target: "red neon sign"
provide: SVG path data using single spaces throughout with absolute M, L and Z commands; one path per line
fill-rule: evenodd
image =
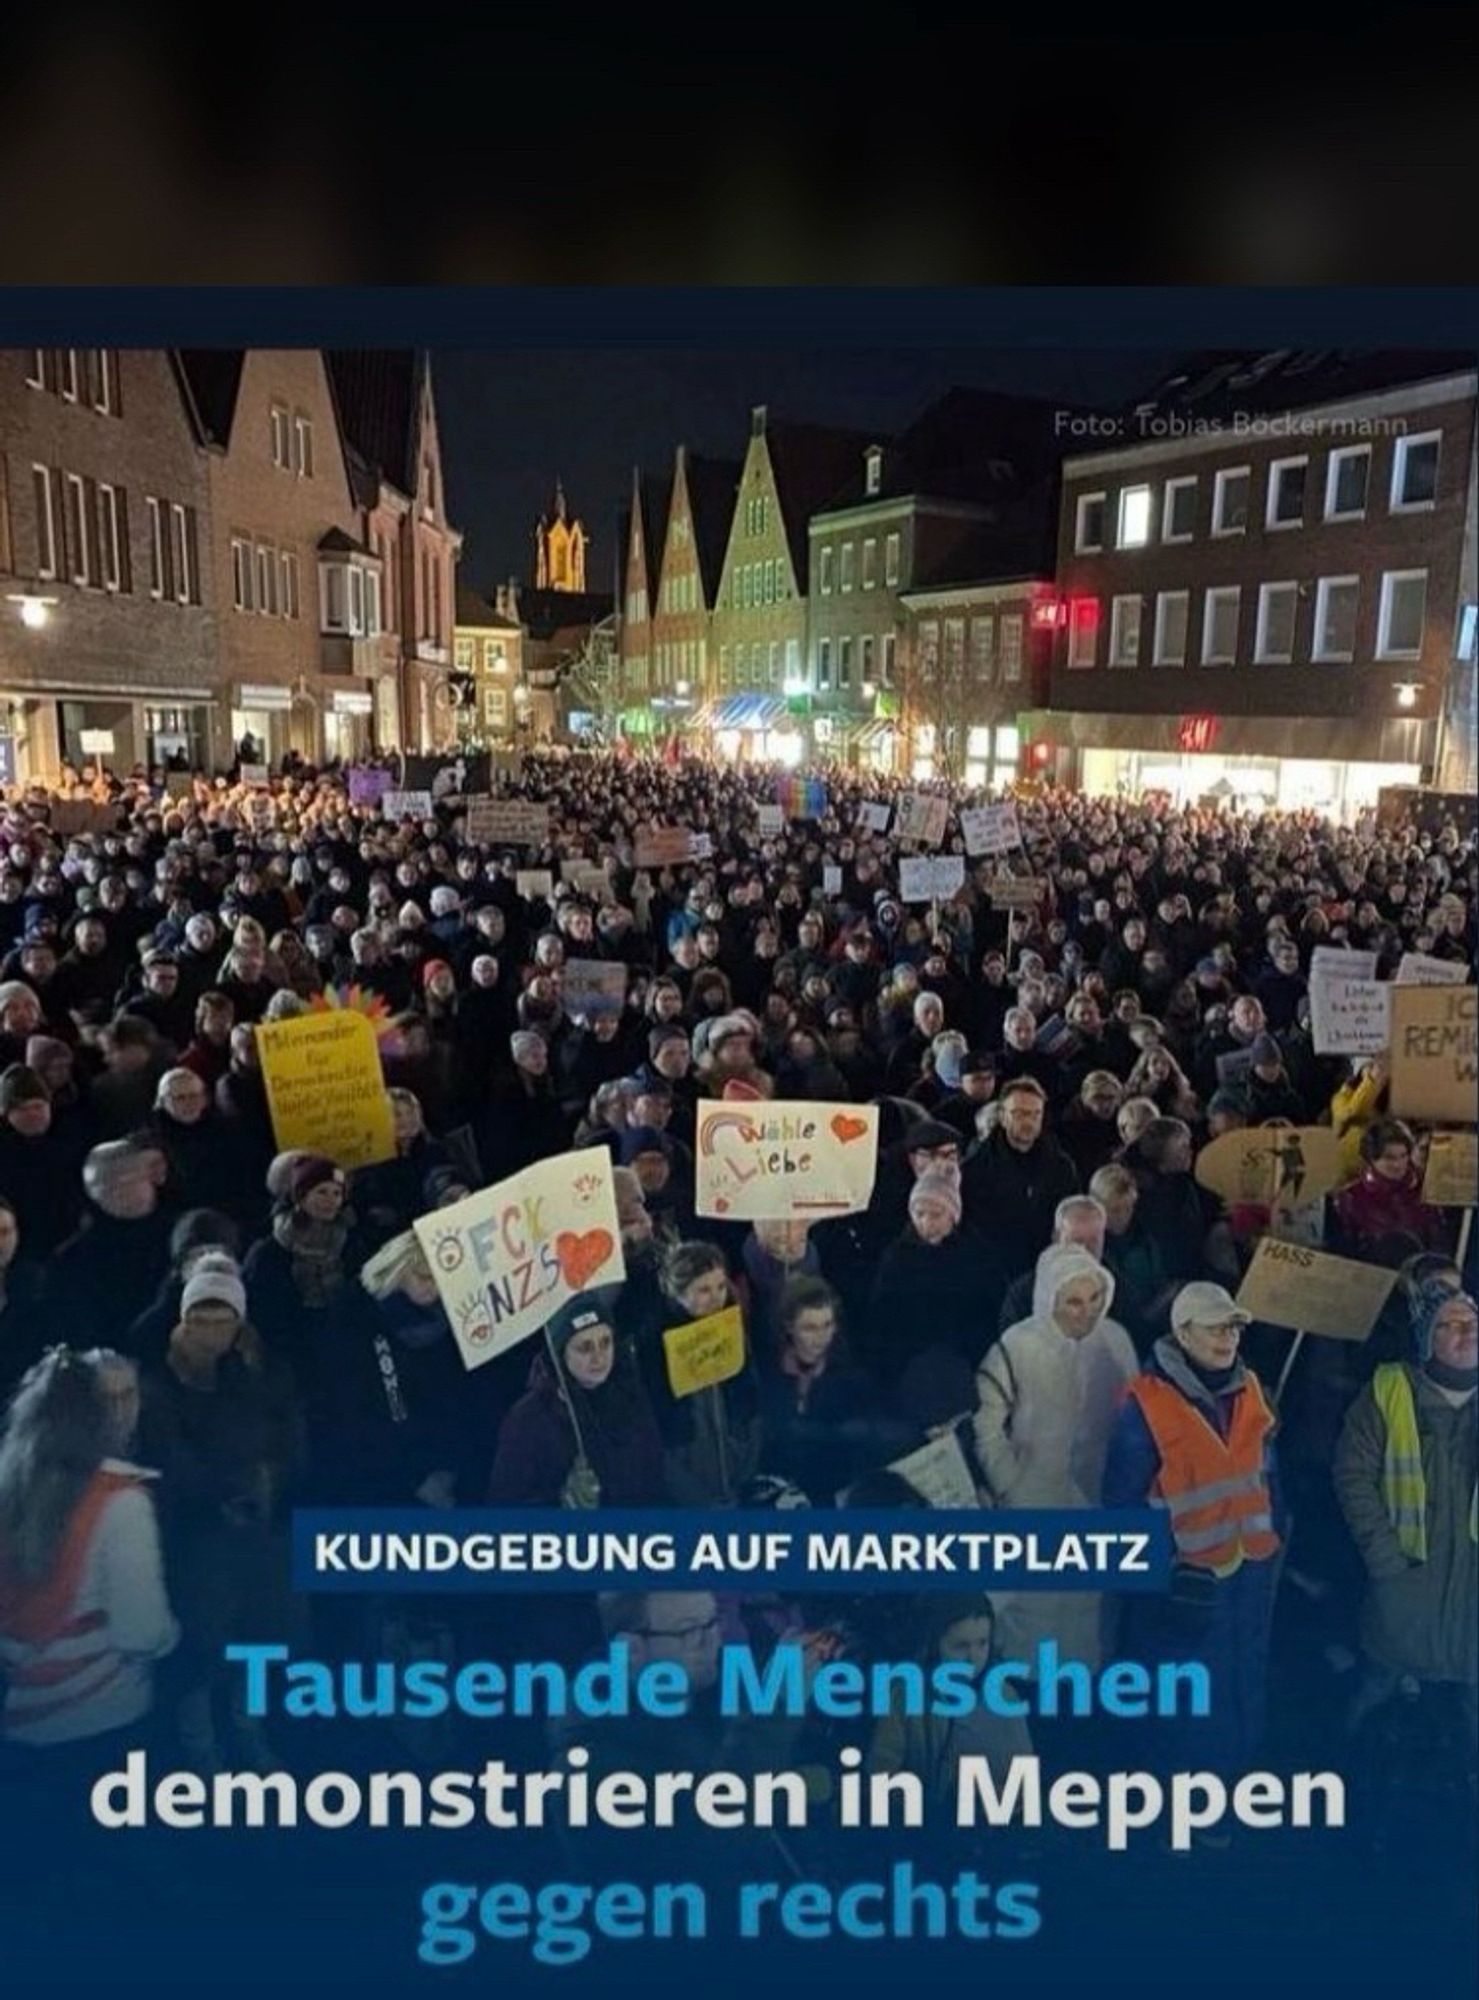
M 1194 754 L 1206 753 L 1215 746 L 1220 728 L 1219 718 L 1212 715 L 1193 715 L 1182 718 L 1179 726 L 1178 737 L 1179 746 L 1183 752 Z

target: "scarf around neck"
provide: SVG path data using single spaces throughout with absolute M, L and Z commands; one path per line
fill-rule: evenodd
M 317 1221 L 292 1208 L 282 1211 L 273 1221 L 273 1236 L 290 1258 L 293 1281 L 303 1306 L 312 1309 L 324 1309 L 345 1283 L 343 1257 L 353 1220 L 347 1210 L 329 1222 Z

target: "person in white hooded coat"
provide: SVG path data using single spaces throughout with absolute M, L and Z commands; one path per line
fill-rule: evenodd
M 1037 1261 L 1031 1316 L 1012 1325 L 986 1353 L 977 1376 L 979 1405 L 975 1421 L 978 1454 L 993 1504 L 1014 1509 L 1099 1507 L 1107 1449 L 1119 1404 L 1139 1365 L 1129 1333 L 1108 1314 L 1114 1295 L 1114 1276 L 1080 1245 L 1055 1245 L 1043 1251 Z M 1104 1645 L 1102 1597 L 1096 1593 L 1032 1592 L 999 1599 L 1019 1647 L 1056 1639 L 1063 1655 L 1099 1665 Z

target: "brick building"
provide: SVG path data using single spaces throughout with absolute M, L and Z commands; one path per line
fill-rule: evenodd
M 656 691 L 653 626 L 667 518 L 672 496 L 671 481 L 634 470 L 631 502 L 620 518 L 617 537 L 616 602 L 619 621 L 618 646 L 621 733 L 639 742 L 651 740 L 659 723 L 650 702 Z
M 1200 356 L 1064 463 L 1058 538 L 1058 625 L 1049 705 L 1027 715 L 1024 727 L 1044 768 L 1100 793 L 1124 786 L 1352 813 L 1390 782 L 1474 782 L 1476 377 L 1471 356 L 1282 352 L 1265 356 Z
M 523 628 L 516 615 L 517 597 L 514 585 L 500 586 L 490 599 L 460 583 L 456 595 L 456 622 L 454 630 L 454 671 L 472 680 L 469 713 L 463 718 L 467 736 L 474 744 L 510 745 L 515 741 L 516 725 L 528 711 L 523 674 Z
M 1030 774 L 1021 761 L 1020 713 L 1045 701 L 1051 668 L 1057 597 L 1051 577 L 988 579 L 923 587 L 899 592 L 906 668 L 904 727 L 900 738 L 907 774 L 923 780 L 947 776 L 975 787 L 1003 788 Z M 877 769 L 899 768 L 889 723 L 875 758 Z
M 0 351 L 0 778 L 54 777 L 64 760 L 78 766 L 95 755 L 119 770 L 181 754 L 191 763 L 210 754 L 219 597 L 209 546 L 207 463 L 195 437 L 180 370 L 169 352 L 62 349 Z
M 740 464 L 692 455 L 681 444 L 677 449 L 653 613 L 652 642 L 658 685 L 671 690 L 669 716 L 681 719 L 684 727 L 700 742 L 724 727 L 724 705 L 733 698 L 727 681 L 721 681 L 709 641 L 712 614 L 719 590 L 741 472 Z

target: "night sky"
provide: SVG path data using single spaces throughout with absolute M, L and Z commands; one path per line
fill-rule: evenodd
M 764 402 L 774 417 L 889 433 L 900 428 L 953 385 L 1010 390 L 1098 407 L 1119 405 L 1167 372 L 1177 352 L 949 350 L 739 352 L 573 349 L 436 354 L 433 366 L 450 517 L 466 536 L 460 573 L 465 583 L 485 591 L 509 575 L 532 578 L 532 527 L 560 475 L 570 504 L 592 537 L 587 580 L 594 590 L 611 590 L 615 522 L 629 492 L 632 465 L 667 474 L 679 441 L 701 454 L 740 460 L 747 444 L 750 408 Z

